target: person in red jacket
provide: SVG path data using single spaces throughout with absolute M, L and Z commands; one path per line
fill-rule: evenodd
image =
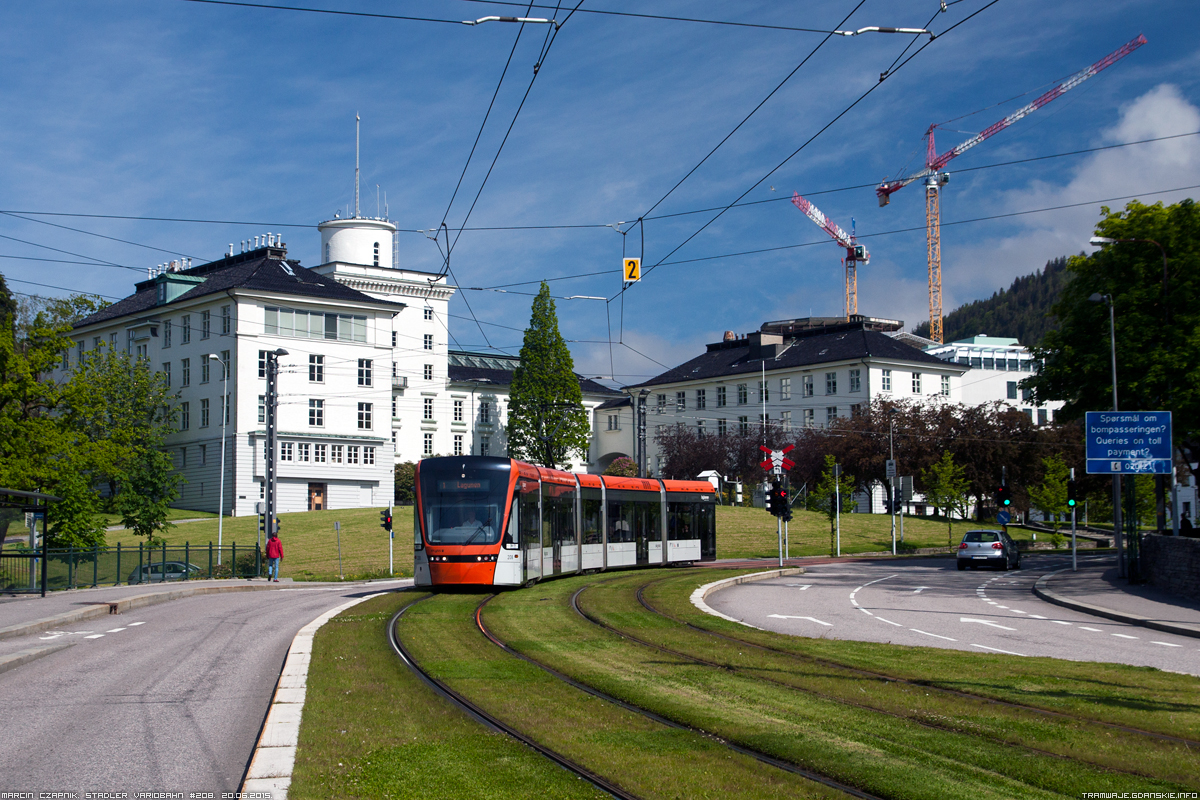
M 266 556 L 268 560 L 268 579 L 274 582 L 278 582 L 278 576 L 279 564 L 283 556 L 283 549 L 281 541 L 276 532 L 272 531 L 266 544 Z

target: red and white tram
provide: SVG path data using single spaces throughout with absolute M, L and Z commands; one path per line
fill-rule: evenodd
M 715 492 L 709 482 L 610 477 L 545 469 L 508 458 L 459 456 L 424 459 L 417 464 L 414 533 L 414 573 L 417 586 L 476 585 L 522 585 L 533 580 L 591 570 L 715 560 Z

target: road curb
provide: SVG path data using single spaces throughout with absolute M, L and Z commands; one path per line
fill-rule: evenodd
M 1137 615 L 1117 611 L 1093 604 L 1064 597 L 1048 588 L 1050 579 L 1063 572 L 1071 571 L 1070 567 L 1043 575 L 1032 588 L 1035 595 L 1047 602 L 1091 615 L 1161 631 L 1194 638 L 1200 638 L 1200 629 L 1177 625 Z
M 38 647 L 32 648 L 5 656 L 0 658 L 0 673 L 8 671 L 45 656 L 72 646 L 74 642 L 68 643 Z
M 705 600 L 709 594 L 731 586 L 760 581 L 778 577 L 801 574 L 805 573 L 805 567 L 795 567 L 774 570 L 729 578 L 709 583 L 701 586 L 694 590 L 690 597 L 690 602 L 702 612 L 758 630 L 762 629 L 744 621 L 729 616 L 717 611 L 706 604 Z
M 244 794 L 254 793 L 277 800 L 286 800 L 293 770 L 306 691 L 307 675 L 311 658 L 313 639 L 318 629 L 335 616 L 362 602 L 389 593 L 384 591 L 353 599 L 322 614 L 299 630 L 290 646 L 269 710 L 240 790 Z
M 260 584 L 238 584 L 240 585 L 194 587 L 148 593 L 124 598 L 114 601 L 89 605 L 80 609 L 25 623 L 0 628 L 0 640 L 41 632 L 72 623 L 120 613 L 125 611 L 198 595 L 248 591 L 277 590 L 282 587 Z

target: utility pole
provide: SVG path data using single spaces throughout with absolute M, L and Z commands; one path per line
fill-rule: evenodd
M 896 467 L 894 455 L 894 416 L 895 412 L 894 408 L 889 408 L 889 459 L 887 467 L 889 488 L 889 501 L 888 505 L 891 519 L 892 556 L 897 554 L 896 530 L 896 498 L 895 485 Z
M 265 466 L 265 494 L 267 525 L 266 534 L 278 531 L 277 514 L 277 469 L 278 447 L 277 439 L 278 429 L 278 373 L 279 369 L 278 358 L 289 354 L 287 350 L 281 348 L 267 352 L 266 424 L 267 436 Z
M 1077 571 L 1076 527 L 1076 506 L 1074 502 L 1074 497 L 1070 497 L 1071 503 L 1071 537 L 1072 559 L 1072 571 Z M 1075 470 L 1073 466 L 1070 470 L 1070 480 L 1073 488 L 1075 479 Z
M 835 500 L 836 504 L 835 508 L 836 556 L 840 558 L 840 482 L 841 470 L 840 465 L 834 464 L 835 490 Z

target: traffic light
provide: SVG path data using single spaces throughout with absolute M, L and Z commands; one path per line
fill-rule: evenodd
M 787 491 L 778 481 L 772 484 L 766 498 L 766 510 L 774 516 L 781 517 L 788 511 L 788 496 Z
M 1067 503 L 1068 507 L 1074 509 L 1077 505 L 1078 500 L 1077 491 L 1077 483 L 1073 478 L 1067 481 Z
M 890 515 L 894 513 L 892 499 L 890 491 L 886 491 L 883 500 L 883 509 L 884 513 Z
M 793 512 L 791 507 L 787 505 L 781 519 L 785 522 L 790 522 L 793 518 Z
M 280 519 L 277 516 L 274 520 L 273 529 L 277 536 L 282 525 L 281 524 Z
M 1001 508 L 1008 508 L 1011 504 L 1011 492 L 1007 486 L 1002 486 L 997 489 L 996 495 L 997 505 Z
M 265 537 L 266 533 L 266 514 L 258 514 L 258 531 L 261 537 Z
M 390 509 L 383 509 L 380 513 L 380 527 L 390 532 L 392 531 L 392 515 Z
M 766 494 L 765 503 L 765 508 L 770 515 L 777 516 L 776 505 L 777 489 L 779 488 L 779 484 L 774 482 Z

